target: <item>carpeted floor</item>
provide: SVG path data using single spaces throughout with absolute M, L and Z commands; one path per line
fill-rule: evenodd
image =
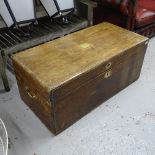
M 40 121 L 22 101 L 20 98 L 15 78 L 13 74 L 8 71 L 9 81 L 11 85 L 11 92 L 7 93 L 4 92 L 2 83 L 0 80 L 0 116 L 6 124 L 9 136 L 10 143 L 9 146 L 9 155 L 105 155 L 155 155 L 155 38 L 150 41 L 145 60 L 141 76 L 139 80 L 103 104 L 72 126 L 56 137 L 52 135 Z

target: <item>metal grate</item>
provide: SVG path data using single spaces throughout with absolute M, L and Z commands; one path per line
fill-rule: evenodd
M 63 36 L 79 30 L 87 27 L 88 25 L 88 21 L 85 19 L 81 18 L 77 16 L 71 16 L 73 17 L 69 18 L 69 24 L 64 25 L 58 22 L 51 22 L 50 18 L 46 17 L 39 19 L 37 25 L 34 25 L 32 30 L 31 35 L 27 35 L 30 30 L 30 26 L 24 26 L 22 29 L 22 31 L 17 29 L 10 29 L 4 28 L 6 29 L 0 29 L 0 50 L 5 50 L 6 54 L 7 56 L 8 54 L 8 60 L 7 58 L 8 65 L 11 70 L 13 70 L 12 65 L 11 59 L 11 55 L 15 53 L 35 46 L 46 42 Z
M 30 26 L 26 26 L 21 29 L 23 30 L 13 29 L 1 29 L 0 32 L 0 49 L 11 50 L 12 48 L 12 52 L 16 52 L 20 50 L 22 50 L 26 48 L 29 48 L 36 45 L 62 36 L 78 30 L 83 28 L 87 27 L 87 21 L 78 17 L 74 16 L 73 17 L 69 19 L 69 24 L 65 25 L 61 24 L 57 22 L 51 22 L 49 18 L 43 18 L 38 20 L 38 24 L 33 26 L 32 32 L 30 34 L 32 35 L 27 35 L 30 31 Z M 23 43 L 25 44 L 23 48 Z

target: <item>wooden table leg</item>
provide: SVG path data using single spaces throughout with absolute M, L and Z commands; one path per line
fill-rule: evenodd
M 88 9 L 88 25 L 91 26 L 93 25 L 93 20 L 94 12 L 93 11 L 96 6 L 97 8 L 97 2 L 95 2 L 91 0 L 80 0 L 80 2 L 86 5 L 87 5 Z
M 4 86 L 4 87 L 6 91 L 10 91 L 9 83 L 7 78 L 6 71 L 6 60 L 5 53 L 2 49 L 2 51 L 0 51 L 0 72 Z

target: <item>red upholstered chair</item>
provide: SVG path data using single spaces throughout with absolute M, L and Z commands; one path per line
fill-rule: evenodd
M 155 34 L 155 0 L 93 0 L 98 2 L 98 9 L 97 7 L 94 11 L 94 21 L 96 24 L 101 22 L 104 21 L 108 21 L 117 25 L 124 27 L 128 29 L 149 37 L 153 37 Z

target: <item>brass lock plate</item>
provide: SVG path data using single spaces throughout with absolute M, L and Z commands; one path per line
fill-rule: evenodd
M 110 70 L 106 71 L 106 73 L 104 75 L 105 80 L 106 79 L 110 77 L 111 77 L 112 73 L 112 70 Z
M 112 65 L 111 61 L 110 63 L 109 61 L 106 65 L 106 70 L 110 69 Z

